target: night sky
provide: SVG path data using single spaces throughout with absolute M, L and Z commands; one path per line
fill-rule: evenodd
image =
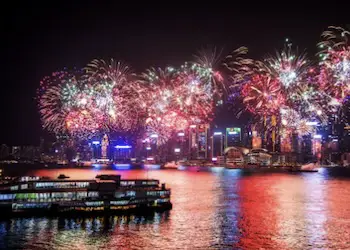
M 39 137 L 43 134 L 35 100 L 36 90 L 42 77 L 65 67 L 82 67 L 94 58 L 115 58 L 126 62 L 137 72 L 142 71 L 151 66 L 180 65 L 183 61 L 191 59 L 193 54 L 202 48 L 212 47 L 223 48 L 225 52 L 229 52 L 243 45 L 248 47 L 251 57 L 259 58 L 283 46 L 286 36 L 301 49 L 307 48 L 310 55 L 314 55 L 316 51 L 315 45 L 319 40 L 321 32 L 329 25 L 345 25 L 350 22 L 350 13 L 345 13 L 347 8 L 344 4 L 336 5 L 337 0 L 324 6 L 319 3 L 311 7 L 288 1 L 281 2 L 281 6 L 254 5 L 251 1 L 247 1 L 252 6 L 230 5 L 223 1 L 193 4 L 188 1 L 183 4 L 175 1 L 163 1 L 157 4 L 136 3 L 132 1 L 116 1 L 112 4 L 99 0 L 94 4 L 90 1 L 72 3 L 63 1 L 38 1 L 35 5 L 14 3 L 10 6 L 3 6 L 2 17 L 2 38 L 5 42 L 2 62 L 3 76 L 1 95 L 1 124 L 0 143 L 27 145 L 39 143 Z

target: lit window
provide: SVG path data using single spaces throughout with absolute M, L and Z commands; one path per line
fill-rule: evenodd
M 0 200 L 10 200 L 14 198 L 14 194 L 0 194 Z
M 87 196 L 87 192 L 77 192 L 77 197 L 80 198 L 86 198 Z
M 124 205 L 129 203 L 130 202 L 126 200 L 123 200 L 119 201 L 111 201 L 110 204 L 113 205 Z
M 126 196 L 135 196 L 136 194 L 136 192 L 134 191 L 127 191 L 126 194 Z
M 90 192 L 88 192 L 88 197 L 98 197 L 98 192 L 92 191 Z

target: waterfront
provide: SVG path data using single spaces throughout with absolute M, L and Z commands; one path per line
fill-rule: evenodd
M 0 248 L 15 249 L 21 248 L 28 249 L 159 249 L 256 249 L 260 248 L 271 249 L 304 249 L 325 248 L 346 249 L 350 248 L 350 240 L 343 236 L 350 235 L 350 208 L 348 204 L 350 197 L 350 169 L 322 169 L 317 173 L 252 173 L 237 169 L 228 170 L 221 168 L 213 168 L 197 172 L 188 170 L 125 170 L 121 171 L 80 169 L 45 169 L 28 171 L 27 174 L 55 177 L 63 173 L 74 179 L 92 178 L 101 173 L 112 174 L 119 173 L 124 178 L 154 178 L 166 183 L 172 190 L 172 198 L 173 207 L 172 211 L 146 216 L 125 216 L 74 218 L 16 218 L 0 221 Z

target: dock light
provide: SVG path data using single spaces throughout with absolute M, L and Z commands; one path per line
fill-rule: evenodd
M 231 131 L 227 133 L 230 135 L 237 135 L 239 133 L 235 131 Z
M 214 132 L 214 135 L 222 135 L 222 132 Z
M 121 164 L 117 163 L 119 164 L 113 164 L 114 167 L 121 170 L 124 169 L 130 169 L 131 165 L 129 164 Z
M 212 160 L 213 161 L 217 161 L 217 157 L 213 157 Z
M 150 161 L 154 160 L 154 158 L 152 157 L 148 157 L 147 160 Z
M 116 145 L 115 148 L 120 149 L 128 149 L 133 148 L 129 145 Z
M 161 166 L 157 164 L 146 164 L 145 163 L 144 168 L 153 170 L 160 169 Z

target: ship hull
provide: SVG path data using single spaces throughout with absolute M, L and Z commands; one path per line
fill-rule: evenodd
M 16 206 L 20 205 L 29 204 L 27 203 L 5 204 L 1 204 L 0 207 L 1 212 L 0 217 L 4 218 L 10 216 L 47 216 L 70 215 L 88 215 L 96 214 L 101 215 L 124 214 L 145 214 L 155 212 L 160 212 L 170 210 L 172 209 L 172 202 L 165 202 L 167 203 L 159 204 L 155 205 L 151 203 L 147 203 L 135 205 L 115 206 L 111 205 L 107 206 L 96 207 L 78 206 L 68 205 L 64 206 L 60 206 L 56 204 L 47 205 L 39 207 L 28 208 L 15 208 Z

